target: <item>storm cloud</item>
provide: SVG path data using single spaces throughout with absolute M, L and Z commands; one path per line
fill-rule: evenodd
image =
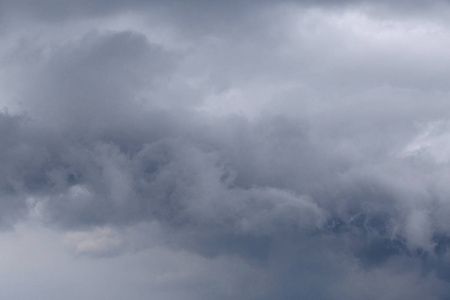
M 0 244 L 3 252 L 0 263 L 5 286 L 0 295 L 13 299 L 125 299 L 446 299 L 450 297 L 450 233 L 449 212 L 450 147 L 449 94 L 450 46 L 449 4 L 445 1 L 399 1 L 394 4 L 384 1 L 170 1 L 41 1 L 0 1 Z

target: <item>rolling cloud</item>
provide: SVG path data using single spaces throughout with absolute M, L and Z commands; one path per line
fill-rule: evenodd
M 418 2 L 313 1 L 200 1 L 163 3 L 156 1 L 42 1 L 0 1 L 0 95 L 2 110 L 0 114 L 0 243 L 5 251 L 0 261 L 7 287 L 0 295 L 14 299 L 27 299 L 31 296 L 52 299 L 241 299 L 447 299 L 450 294 L 450 227 L 447 216 L 450 211 L 448 93 L 450 28 L 446 16 L 450 10 L 447 1 Z

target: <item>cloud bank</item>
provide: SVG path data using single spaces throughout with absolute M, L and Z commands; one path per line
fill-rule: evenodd
M 446 217 L 450 211 L 448 89 L 450 29 L 446 16 L 450 11 L 446 1 L 417 2 L 327 1 L 247 1 L 202 1 L 161 3 L 156 1 L 42 1 L 1 1 L 0 44 L 0 142 L 0 243 L 4 252 L 2 276 L 9 286 L 0 294 L 11 299 L 29 299 L 30 295 L 51 299 L 143 299 L 447 299 L 450 294 L 450 226 Z

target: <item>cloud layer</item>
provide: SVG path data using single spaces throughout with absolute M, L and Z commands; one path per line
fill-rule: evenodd
M 450 246 L 449 157 L 448 84 L 450 29 L 446 16 L 449 11 L 446 1 L 396 3 L 307 1 L 189 2 L 125 1 L 112 4 L 107 1 L 1 1 L 0 93 L 3 110 L 0 114 L 0 226 L 5 258 L 0 262 L 10 274 L 0 272 L 10 283 L 2 295 L 15 299 L 28 299 L 31 294 L 16 283 L 21 279 L 46 299 L 68 298 L 107 299 L 380 299 L 445 299 L 449 297 L 450 261 L 446 250 Z

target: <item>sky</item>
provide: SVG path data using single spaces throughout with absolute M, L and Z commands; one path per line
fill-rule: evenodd
M 450 293 L 450 141 L 450 53 L 450 1 L 301 0 L 259 1 L 53 0 L 0 0 L 0 285 L 0 298 L 16 300 L 35 299 L 182 300 L 381 299 L 450 299 Z

